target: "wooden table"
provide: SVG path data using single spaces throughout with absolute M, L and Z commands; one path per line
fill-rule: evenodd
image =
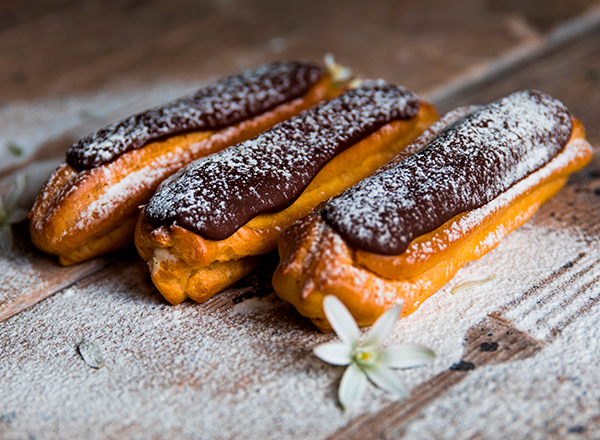
M 411 398 L 394 402 L 372 386 L 357 412 L 343 413 L 334 397 L 343 370 L 323 363 L 312 355 L 312 347 L 334 337 L 322 334 L 273 294 L 269 279 L 276 261 L 203 305 L 187 302 L 175 307 L 168 305 L 152 285 L 146 265 L 130 250 L 65 269 L 30 245 L 25 225 L 15 226 L 15 250 L 0 257 L 0 400 L 0 438 L 362 438 L 600 438 L 600 349 L 600 307 L 600 160 L 595 160 L 523 227 L 509 236 L 495 251 L 463 268 L 455 279 L 397 326 L 391 342 L 416 342 L 432 348 L 438 355 L 432 366 L 399 372 L 411 390 Z M 472 57 L 462 71 L 445 63 L 449 75 L 409 73 L 410 82 L 443 111 L 465 104 L 485 103 L 519 89 L 536 88 L 561 99 L 584 124 L 597 154 L 600 144 L 600 10 L 594 9 L 548 32 L 528 33 L 516 44 L 508 43 L 490 31 L 486 38 L 499 46 L 481 62 Z M 30 94 L 2 91 L 6 107 L 23 106 L 36 113 L 46 100 L 60 108 L 61 98 L 77 108 L 87 99 L 98 104 L 104 113 L 77 119 L 43 141 L 45 149 L 36 148 L 6 162 L 2 172 L 6 183 L 41 160 L 64 154 L 67 142 L 117 117 L 194 87 L 184 78 L 173 83 L 141 81 L 149 93 L 140 99 L 138 87 L 128 94 L 122 85 L 111 84 L 112 99 L 95 95 L 102 74 L 92 74 L 95 63 L 77 67 L 81 80 L 57 67 L 49 81 L 35 80 Z M 148 29 L 143 45 L 167 34 L 176 48 L 187 44 L 186 36 L 201 17 L 173 29 Z M 96 370 L 85 364 L 76 348 L 83 338 L 95 340 L 105 359 L 103 368 Z M 286 53 L 270 35 L 252 37 L 272 41 L 269 51 L 245 57 L 243 64 Z M 471 291 L 452 295 L 453 288 L 469 280 L 494 274 L 494 280 Z M 206 79 L 245 51 L 215 57 L 214 63 L 201 70 Z M 110 56 L 121 59 L 126 83 L 139 75 L 140 67 L 126 69 L 128 52 Z M 385 48 L 377 47 L 379 68 L 395 81 L 392 63 L 381 58 Z M 391 37 L 380 30 L 373 36 L 389 46 Z M 286 42 L 305 38 L 283 28 Z M 214 17 L 235 22 L 231 15 L 212 13 Z M 123 94 L 125 103 L 115 107 L 116 95 Z M 16 61 L 17 52 L 5 51 L 3 55 Z M 73 95 L 57 96 L 72 85 Z M 138 59 L 156 62 L 148 53 Z M 436 63 L 424 55 L 419 63 Z M 356 61 L 364 73 L 369 70 L 363 62 Z M 112 16 L 100 17 L 110 24 Z

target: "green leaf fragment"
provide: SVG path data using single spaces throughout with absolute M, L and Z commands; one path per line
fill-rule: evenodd
M 100 349 L 96 343 L 92 340 L 88 339 L 84 339 L 78 344 L 78 349 L 82 357 L 86 364 L 92 368 L 96 369 L 100 369 L 103 365 L 103 357 Z
M 13 142 L 8 142 L 6 146 L 9 151 L 15 156 L 19 157 L 23 155 L 24 151 L 20 146 Z

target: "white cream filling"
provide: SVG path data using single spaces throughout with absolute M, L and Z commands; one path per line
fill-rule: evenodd
M 158 271 L 160 263 L 167 261 L 171 262 L 175 262 L 179 259 L 167 250 L 168 249 L 160 248 L 154 250 L 154 256 L 148 263 L 152 276 Z

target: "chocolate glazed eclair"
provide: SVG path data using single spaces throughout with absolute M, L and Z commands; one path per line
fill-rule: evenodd
M 254 270 L 260 262 L 260 256 L 275 249 L 280 231 L 307 214 L 321 202 L 340 193 L 369 175 L 398 154 L 403 154 L 405 147 L 438 117 L 435 108 L 404 88 L 377 81 L 367 81 L 361 86 L 307 111 L 259 136 L 220 153 L 192 163 L 164 183 L 142 211 L 136 232 L 136 245 L 142 258 L 149 263 L 153 281 L 165 298 L 175 305 L 189 297 L 198 302 L 205 301 Z
M 30 230 L 34 245 L 48 253 L 58 255 L 60 264 L 68 265 L 123 248 L 133 243 L 133 235 L 139 212 L 139 206 L 149 200 L 160 182 L 191 161 L 211 154 L 255 136 L 269 128 L 340 92 L 339 86 L 318 64 L 303 62 L 284 62 L 266 64 L 223 79 L 193 94 L 114 123 L 78 141 L 69 148 L 66 161 L 52 175 L 42 189 L 30 214 Z
M 513 94 L 456 120 L 443 121 L 428 132 L 429 142 L 421 151 L 406 159 L 395 161 L 285 231 L 279 241 L 280 262 L 273 279 L 273 286 L 279 296 L 293 304 L 301 314 L 310 318 L 323 331 L 331 330 L 322 309 L 324 295 L 334 295 L 343 301 L 361 326 L 371 325 L 384 311 L 403 301 L 403 316 L 411 313 L 426 299 L 449 281 L 466 262 L 479 258 L 497 246 L 506 235 L 523 224 L 566 183 L 570 174 L 581 169 L 591 160 L 592 152 L 580 122 L 571 115 L 562 103 L 540 92 L 526 91 Z

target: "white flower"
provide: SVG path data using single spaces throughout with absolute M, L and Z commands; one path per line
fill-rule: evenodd
M 487 276 L 473 279 L 456 286 L 452 289 L 451 294 L 453 295 L 467 291 L 471 290 L 477 287 L 492 281 L 496 278 L 496 274 L 492 274 Z
M 347 67 L 341 65 L 336 62 L 332 54 L 328 53 L 324 57 L 324 63 L 328 72 L 332 79 L 333 83 L 340 87 L 343 87 L 351 81 L 353 77 L 353 73 L 351 69 Z
M 26 210 L 16 207 L 17 202 L 19 201 L 26 186 L 26 179 L 25 175 L 19 175 L 4 198 L 0 197 L 0 246 L 5 252 L 9 252 L 12 248 L 13 243 L 11 225 L 21 222 L 26 218 L 28 213 Z
M 342 378 L 338 393 L 338 398 L 344 410 L 350 409 L 360 400 L 368 378 L 377 386 L 391 393 L 397 398 L 406 397 L 409 393 L 398 375 L 390 369 L 395 368 L 409 368 L 419 366 L 431 361 L 435 356 L 434 352 L 422 346 L 411 344 L 402 344 L 383 348 L 382 343 L 392 332 L 401 310 L 402 304 L 397 305 L 380 316 L 367 335 L 364 341 L 360 343 L 360 331 L 353 317 L 341 301 L 333 295 L 325 296 L 323 307 L 330 324 L 342 342 L 332 342 L 320 345 L 314 349 L 314 354 L 322 360 L 334 365 L 348 366 Z

